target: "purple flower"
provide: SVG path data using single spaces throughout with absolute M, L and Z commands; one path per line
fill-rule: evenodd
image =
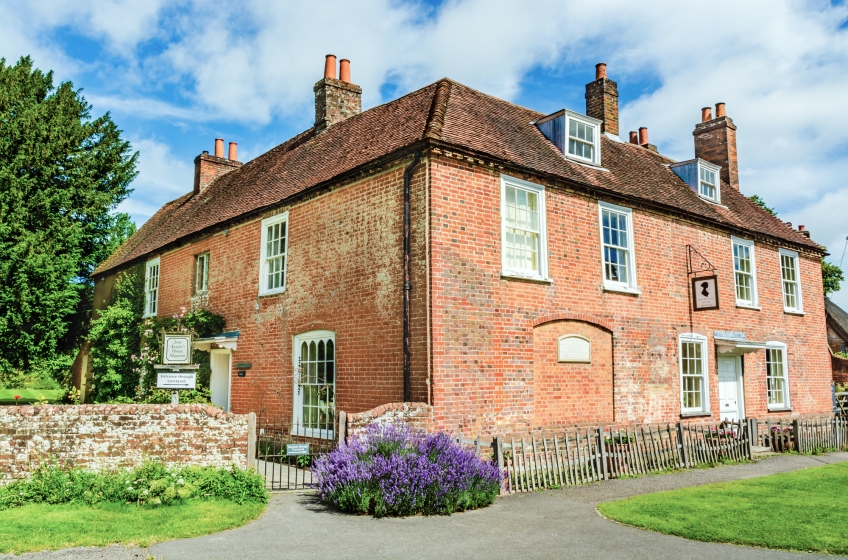
M 445 433 L 429 434 L 413 430 L 405 425 L 371 425 L 361 439 L 354 439 L 317 460 L 313 468 L 322 498 L 346 511 L 383 515 L 445 514 L 488 505 L 497 497 L 503 475 L 495 464 L 479 459 L 470 451 L 464 450 Z

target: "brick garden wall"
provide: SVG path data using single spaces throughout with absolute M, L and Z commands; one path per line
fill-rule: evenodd
M 192 465 L 226 467 L 236 464 L 243 469 L 247 466 L 248 442 L 248 416 L 226 413 L 215 407 L 200 405 L 103 405 L 58 406 L 0 406 L 0 483 L 26 476 L 41 463 L 49 460 L 65 466 L 87 468 L 95 471 L 138 466 L 144 459 L 155 459 L 170 465 Z
M 501 277 L 500 169 L 453 158 L 432 156 L 430 166 L 431 179 L 433 400 L 435 429 L 485 434 L 528 429 L 543 423 L 572 423 L 584 410 L 587 417 L 617 423 L 675 422 L 680 419 L 680 372 L 678 362 L 678 334 L 694 331 L 707 337 L 711 410 L 715 421 L 720 407 L 713 330 L 744 331 L 749 340 L 787 343 L 791 410 L 783 416 L 825 413 L 831 409 L 831 366 L 827 343 L 819 256 L 802 253 L 799 258 L 805 315 L 787 314 L 783 309 L 778 247 L 756 239 L 755 253 L 761 310 L 736 308 L 730 234 L 610 197 L 603 200 L 633 208 L 636 267 L 640 296 L 603 290 L 598 218 L 598 198 L 560 186 L 546 185 L 549 283 Z M 586 324 L 610 326 L 612 365 L 604 378 L 599 368 L 556 363 L 556 337 L 578 328 L 565 322 L 537 327 L 541 318 L 559 314 L 582 315 Z M 694 245 L 718 270 L 720 309 L 691 313 L 686 244 Z M 746 415 L 753 417 L 767 416 L 765 353 L 760 351 L 743 356 Z M 594 360 L 608 361 L 608 351 L 604 345 Z M 517 177 L 542 185 L 545 180 L 515 173 Z M 609 418 L 609 401 L 614 402 L 614 418 Z
M 347 437 L 356 437 L 364 433 L 368 425 L 373 424 L 383 425 L 404 423 L 416 429 L 430 432 L 432 428 L 432 420 L 433 408 L 425 403 L 412 402 L 406 403 L 401 402 L 385 404 L 370 410 L 358 413 L 347 414 Z

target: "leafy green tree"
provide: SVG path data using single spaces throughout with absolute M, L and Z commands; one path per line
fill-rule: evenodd
M 844 280 L 843 271 L 837 266 L 827 262 L 822 258 L 821 263 L 824 294 L 826 296 L 834 292 L 839 291 L 841 287 L 840 282 Z M 757 194 L 748 197 L 752 202 L 765 210 L 775 217 L 778 213 L 772 208 L 766 205 L 765 201 Z
M 88 338 L 91 343 L 89 363 L 93 378 L 94 398 L 95 402 L 105 402 L 120 397 L 130 397 L 135 395 L 141 372 L 138 367 L 136 355 L 141 351 L 142 333 L 140 329 L 144 308 L 144 287 L 143 270 L 137 266 L 122 274 L 117 279 L 109 306 L 101 312 L 92 322 Z
M 136 175 L 137 157 L 108 114 L 92 119 L 91 107 L 69 81 L 53 86 L 53 74 L 36 70 L 30 57 L 23 57 L 13 66 L 0 59 L 0 280 L 0 376 L 15 371 L 28 371 L 46 365 L 66 366 L 78 341 L 68 335 L 75 321 L 81 324 L 80 314 L 91 287 L 89 274 L 132 228 L 126 216 L 115 215 L 112 210 L 132 192 L 128 186 Z

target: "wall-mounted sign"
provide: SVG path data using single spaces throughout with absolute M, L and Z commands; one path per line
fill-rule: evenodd
M 196 373 L 167 373 L 159 372 L 157 375 L 157 388 L 164 389 L 196 389 Z
M 564 335 L 558 339 L 558 362 L 575 363 L 591 363 L 591 344 L 588 339 L 579 335 Z
M 692 279 L 693 309 L 695 311 L 710 310 L 719 308 L 719 303 L 717 285 L 717 275 L 701 277 Z
M 172 334 L 164 333 L 163 364 L 191 364 L 191 335 L 187 334 Z
M 287 444 L 286 448 L 286 452 L 287 456 L 309 455 L 309 444 Z

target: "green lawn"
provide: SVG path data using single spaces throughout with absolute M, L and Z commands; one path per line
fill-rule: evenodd
M 620 522 L 664 533 L 701 541 L 722 542 L 773 548 L 841 554 L 848 554 L 848 509 L 845 499 L 848 482 L 848 462 L 753 479 L 716 484 L 644 495 L 619 501 L 599 504 L 598 509 L 603 515 Z
M 104 546 L 112 544 L 135 545 L 145 547 L 157 542 L 178 538 L 194 537 L 240 526 L 257 517 L 264 511 L 267 504 L 252 502 L 241 505 L 221 500 L 188 500 L 177 505 L 154 508 L 117 503 L 105 503 L 94 506 L 71 504 L 54 505 L 38 504 L 0 511 L 0 553 L 16 553 L 81 546 Z
M 16 401 L 13 397 L 17 395 L 21 397 L 17 402 L 19 404 L 27 404 L 44 400 L 53 402 L 59 399 L 63 396 L 64 390 L 21 389 L 0 389 L 0 405 L 14 405 Z

